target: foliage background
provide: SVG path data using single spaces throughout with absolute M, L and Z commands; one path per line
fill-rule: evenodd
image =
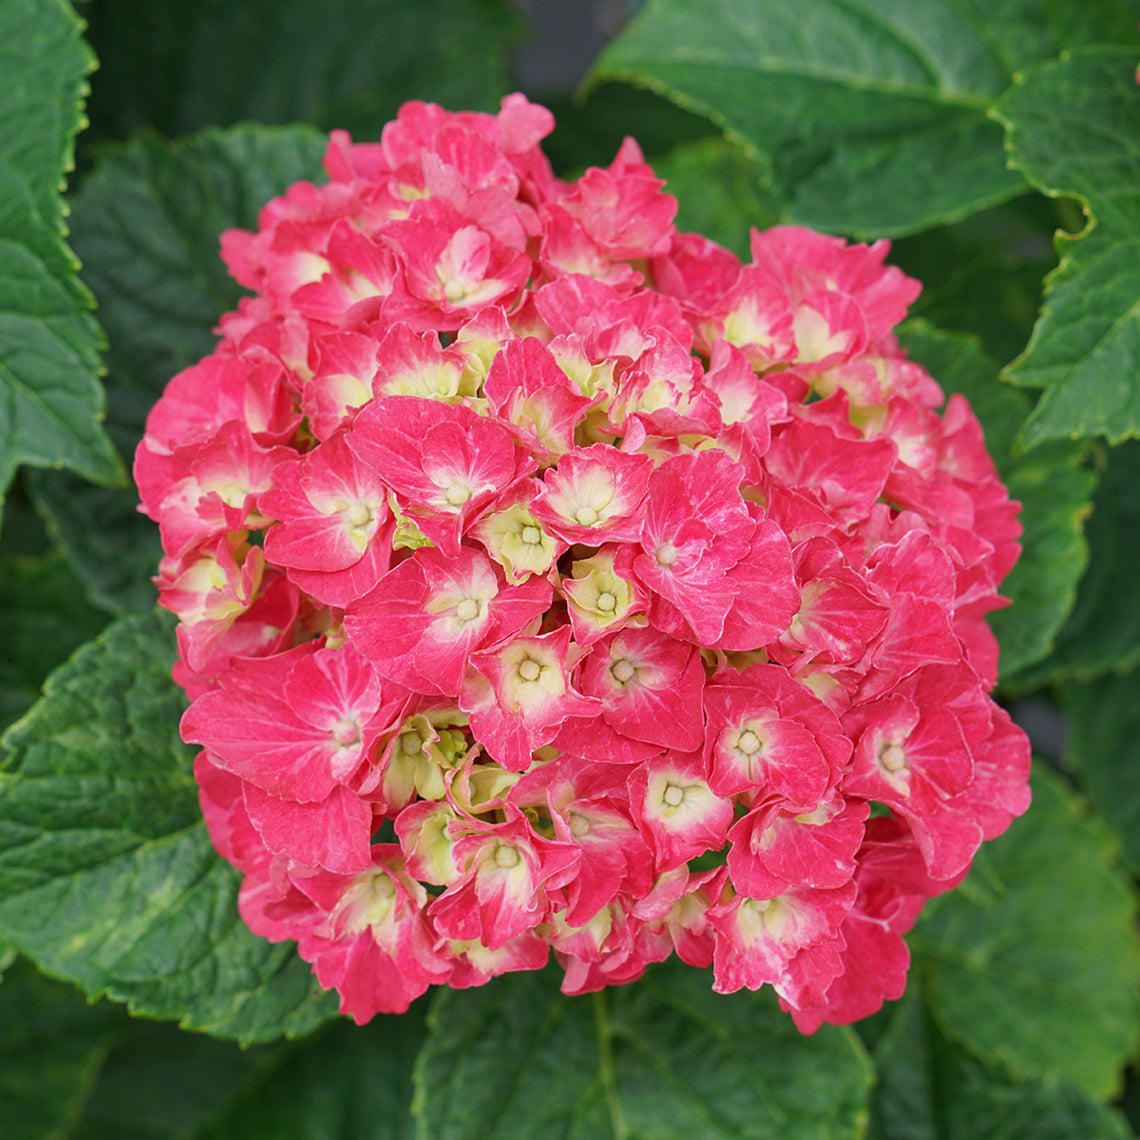
M 530 25 L 506 0 L 90 0 L 0 0 L 0 490 L 7 489 L 0 540 L 0 728 L 0 1120 L 10 1140 L 257 1140 L 532 1137 L 934 1140 L 947 1137 L 1126 1138 L 1140 1122 L 1140 1090 L 1132 1071 L 1140 1027 L 1136 874 L 1140 869 L 1140 204 L 1139 0 L 648 0 L 622 30 L 626 4 L 597 4 L 615 35 L 576 95 L 517 51 Z M 320 131 L 339 125 L 368 140 L 408 97 L 489 110 L 521 77 L 559 118 L 547 149 L 561 174 L 608 162 L 624 133 L 635 134 L 682 204 L 679 224 L 746 251 L 748 226 L 791 220 L 857 238 L 893 237 L 892 260 L 926 282 L 904 342 L 944 385 L 972 398 L 1004 476 L 1024 504 L 1025 552 L 994 623 L 1004 651 L 1001 696 L 1031 730 L 1043 724 L 1033 810 L 983 852 L 962 889 L 930 906 L 911 939 L 914 962 L 907 997 L 860 1025 L 801 1038 L 766 994 L 716 997 L 700 972 L 664 963 L 630 988 L 567 1000 L 550 974 L 508 976 L 476 991 L 446 992 L 356 1030 L 288 951 L 251 938 L 234 916 L 235 875 L 210 850 L 177 724 L 181 698 L 170 682 L 171 626 L 153 612 L 157 535 L 136 513 L 125 472 L 147 410 L 171 374 L 211 350 L 211 325 L 239 296 L 215 254 L 220 230 L 253 223 L 263 200 L 319 170 Z

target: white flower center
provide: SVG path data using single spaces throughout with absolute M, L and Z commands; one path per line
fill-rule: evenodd
M 446 501 L 453 506 L 460 506 L 467 502 L 471 495 L 470 489 L 460 484 L 453 484 L 446 490 Z
M 596 608 L 604 612 L 612 612 L 616 607 L 617 601 L 615 595 L 609 592 L 603 592 L 597 597 Z
M 746 730 L 738 736 L 736 747 L 745 754 L 750 756 L 758 752 L 761 747 L 761 740 L 753 730 Z
M 678 556 L 678 552 L 675 546 L 671 543 L 667 542 L 658 547 L 655 553 L 655 558 L 658 565 L 667 568 L 672 566 L 676 563 Z
M 524 681 L 531 682 L 537 681 L 541 674 L 541 668 L 540 664 L 532 659 L 527 659 L 520 663 L 518 670 L 518 674 Z
M 520 855 L 516 848 L 507 845 L 501 844 L 496 849 L 494 853 L 494 861 L 496 865 L 502 868 L 511 868 L 517 865 L 520 861 Z
M 453 304 L 464 299 L 468 292 L 468 286 L 462 282 L 453 280 L 447 282 L 444 287 L 444 297 L 448 302 Z
M 479 604 L 475 599 L 469 598 L 465 598 L 455 607 L 455 615 L 460 621 L 467 622 L 474 620 L 479 615 Z
M 352 504 L 346 511 L 345 516 L 352 527 L 357 528 L 366 526 L 373 518 L 372 512 L 366 504 L 358 502 Z
M 879 763 L 887 772 L 899 772 L 907 767 L 905 751 L 898 745 L 891 743 L 882 748 L 879 754 Z
M 587 526 L 591 526 L 597 521 L 598 517 L 597 511 L 592 507 L 588 505 L 580 507 L 576 512 L 575 519 L 580 525 Z
M 682 803 L 685 797 L 684 789 L 679 786 L 674 784 L 670 784 L 665 789 L 662 797 L 665 804 L 672 807 L 677 807 Z
M 333 737 L 338 747 L 350 747 L 360 741 L 360 730 L 355 717 L 349 716 L 338 720 L 333 727 Z
M 532 545 L 541 543 L 541 532 L 537 526 L 529 525 L 524 527 L 521 533 L 521 538 L 523 542 Z
M 613 676 L 619 683 L 624 684 L 633 678 L 635 674 L 635 669 L 628 659 L 621 659 L 614 664 L 611 668 L 611 672 Z

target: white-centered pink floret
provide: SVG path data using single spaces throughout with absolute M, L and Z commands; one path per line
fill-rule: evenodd
M 518 586 L 505 583 L 489 558 L 477 551 L 462 547 L 457 558 L 449 558 L 436 547 L 423 547 L 391 570 L 372 590 L 346 607 L 345 629 L 353 644 L 386 676 L 415 691 L 458 698 L 472 653 L 518 634 L 549 607 L 553 591 L 547 580 L 534 576 Z

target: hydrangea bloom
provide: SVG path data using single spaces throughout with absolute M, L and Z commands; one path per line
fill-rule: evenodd
M 960 881 L 981 842 L 1028 807 L 1028 742 L 991 698 L 998 651 L 984 618 L 1018 553 L 1020 527 L 967 403 L 944 394 L 891 335 L 920 286 L 884 262 L 888 244 L 852 245 L 793 226 L 753 233 L 750 264 L 702 237 L 673 230 L 675 203 L 628 139 L 611 165 L 568 184 L 555 178 L 538 145 L 554 124 L 549 112 L 514 94 L 493 117 L 410 102 L 374 145 L 332 134 L 323 186 L 300 183 L 263 208 L 258 233 L 225 233 L 222 256 L 251 295 L 222 320 L 215 354 L 175 377 L 150 415 L 134 467 L 145 510 L 162 528 L 161 602 L 179 616 L 177 678 L 192 700 L 181 731 L 202 749 L 195 769 L 215 846 L 244 874 L 240 912 L 258 935 L 291 940 L 357 1021 L 403 1008 L 433 983 L 464 987 L 558 958 L 569 994 L 629 981 L 671 953 L 712 971 L 718 992 L 771 984 L 802 1030 L 858 1019 L 902 992 L 909 957 L 903 939 L 925 900 Z

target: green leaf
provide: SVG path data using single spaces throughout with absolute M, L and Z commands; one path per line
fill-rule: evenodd
M 1000 150 L 1001 136 L 994 124 L 971 112 L 947 122 L 933 122 L 881 141 L 869 136 L 835 140 L 818 166 L 792 184 L 785 219 L 826 232 L 840 232 L 863 238 L 903 236 L 938 225 L 956 222 L 972 213 L 998 204 L 1024 191 L 1024 181 L 1006 166 Z M 873 121 L 866 126 L 867 136 L 873 133 Z
M 678 147 L 654 163 L 655 174 L 668 181 L 667 191 L 678 199 L 679 207 L 676 223 L 679 230 L 699 233 L 728 248 L 749 261 L 749 227 L 767 228 L 779 222 L 770 202 L 758 190 L 755 165 L 744 152 L 721 138 L 713 137 Z
M 512 974 L 476 990 L 440 992 L 429 1018 L 430 1035 L 417 1065 L 415 1109 L 420 1115 L 420 1140 L 509 1140 L 554 1135 L 570 1140 L 749 1140 L 857 1137 L 865 1123 L 870 1074 L 865 1056 L 853 1034 L 827 1026 L 811 1038 L 800 1035 L 769 993 L 720 996 L 710 991 L 710 975 L 674 960 L 652 968 L 641 982 L 571 999 L 558 993 L 554 972 Z
M 37 507 L 45 519 L 55 544 L 63 550 L 85 589 L 98 604 L 114 615 L 148 610 L 155 603 L 157 591 L 151 582 L 162 554 L 157 525 L 137 511 L 138 493 L 132 481 L 126 490 L 94 486 L 62 472 L 34 472 L 27 480 Z M 133 446 L 122 451 L 132 454 Z
M 929 1002 L 942 1031 L 986 1064 L 1001 1066 L 1013 1079 L 1065 1077 L 1094 1098 L 1108 1099 L 1120 1091 L 1121 1067 L 1134 1054 L 1140 1022 L 1140 953 L 1134 931 L 1137 901 L 1133 887 L 1114 865 L 1116 846 L 1107 831 L 1053 773 L 1038 767 L 1033 780 L 1034 804 L 1027 814 L 1014 822 L 1007 833 L 984 847 L 961 889 L 944 899 L 912 937 L 911 947 L 926 960 Z
M 51 975 L 75 982 L 91 997 L 106 994 L 144 1016 L 181 1020 L 185 1026 L 250 1042 L 306 1033 L 334 1011 L 335 999 L 320 991 L 291 945 L 274 946 L 250 933 L 236 913 L 238 874 L 215 854 L 201 819 L 191 767 L 193 750 L 180 743 L 177 725 L 185 700 L 168 676 L 175 649 L 170 622 L 153 614 L 122 619 L 50 677 L 40 703 L 3 738 L 12 753 L 9 771 L 0 773 L 0 934 Z
M 36 973 L 26 961 L 19 961 L 5 973 L 0 989 L 0 1120 L 4 1121 L 4 1140 L 43 1140 L 64 1135 L 84 1103 L 113 1038 L 123 1025 L 122 1012 L 104 1004 L 90 1006 L 74 989 L 49 981 Z
M 1084 449 L 1061 441 L 1021 458 L 1006 479 L 1011 496 L 1023 504 L 1021 519 L 1024 528 L 1022 556 L 1001 587 L 1001 593 L 1012 601 L 1009 608 L 993 612 L 989 620 L 1002 648 L 1002 667 L 1010 684 L 1015 683 L 1018 671 L 1044 658 L 1052 648 L 1056 634 L 1074 604 L 1076 586 L 1088 562 L 1087 544 L 1083 535 L 1084 522 L 1091 510 L 1091 498 L 1097 481 L 1094 471 L 1081 465 Z
M 65 243 L 64 206 L 60 193 L 72 160 L 74 138 L 83 123 L 82 100 L 94 59 L 80 37 L 81 24 L 66 4 L 44 0 L 7 0 L 0 8 L 0 183 L 0 497 L 20 463 L 71 468 L 90 480 L 121 484 L 124 472 L 110 441 L 100 427 L 105 399 L 99 380 L 101 333 L 91 313 L 93 299 L 75 275 L 79 264 Z
M 183 1032 L 170 1025 L 130 1021 L 120 1014 L 121 1030 L 110 1048 L 75 1123 L 67 1130 L 67 1140 L 330 1140 L 412 1140 L 412 1068 L 425 1031 L 422 1001 L 405 1015 L 375 1018 L 367 1027 L 357 1027 L 343 1020 L 321 1028 L 304 1040 L 246 1049 L 229 1042 Z
M 584 98 L 567 96 L 541 97 L 555 116 L 555 129 L 541 144 L 557 175 L 574 178 L 589 165 L 608 166 L 625 137 L 633 134 L 647 159 L 655 166 L 659 158 L 673 149 L 707 137 L 718 137 L 717 129 L 705 117 L 686 111 L 660 95 L 622 83 L 602 83 L 593 87 Z
M 1063 705 L 1068 715 L 1071 738 L 1068 743 L 1068 754 L 1084 790 L 1120 839 L 1124 861 L 1133 873 L 1140 872 L 1140 702 L 1137 697 L 1140 675 L 1132 672 L 1102 678 L 1094 683 L 1071 683 L 1062 690 Z
M 1071 679 L 1089 681 L 1111 671 L 1126 671 L 1140 664 L 1140 599 L 1135 588 L 1136 565 L 1140 562 L 1140 442 L 1130 441 L 1107 451 L 1104 471 L 1094 499 L 1093 512 L 1085 531 L 1090 549 L 1089 567 L 1079 582 L 1076 603 L 1059 634 L 1054 652 L 1026 675 L 1017 677 L 1018 687 L 1024 689 Z
M 342 1021 L 296 1045 L 282 1047 L 275 1065 L 248 1084 L 207 1127 L 193 1132 L 193 1140 L 320 1140 L 337 1137 L 353 1140 L 412 1140 L 414 1126 L 411 1114 L 413 1064 L 425 1034 L 424 1007 L 422 1002 L 402 1016 L 379 1016 L 363 1028 Z
M 1019 173 L 1007 168 L 999 127 L 986 116 L 1017 70 L 1073 44 L 1119 34 L 1135 39 L 1126 22 L 1131 4 L 1099 4 L 1076 20 L 1056 13 L 1051 5 L 1009 1 L 985 6 L 933 0 L 917 5 L 908 0 L 807 0 L 792 6 L 772 0 L 714 0 L 697 6 L 685 0 L 649 0 L 643 11 L 602 54 L 591 80 L 621 79 L 668 94 L 683 106 L 708 115 L 758 160 L 763 180 L 784 198 L 784 219 L 857 236 L 901 235 L 956 219 L 1019 194 L 1027 185 Z
M 1025 347 L 1036 319 L 1045 275 L 1057 265 L 1051 240 L 1060 219 L 1059 205 L 1072 206 L 1070 199 L 1050 200 L 1037 195 L 1024 195 L 1010 202 L 972 215 L 964 221 L 893 242 L 889 260 L 923 283 L 923 291 L 910 310 L 911 315 L 924 317 L 939 328 L 978 335 L 986 353 L 997 361 L 1008 362 Z
M 173 375 L 212 351 L 217 340 L 212 331 L 221 313 L 234 307 L 243 291 L 230 279 L 218 252 L 219 233 L 230 227 L 254 228 L 260 206 L 298 180 L 319 178 L 325 139 L 309 128 L 275 129 L 245 126 L 226 131 L 209 131 L 172 145 L 152 136 L 139 137 L 127 147 L 108 153 L 74 201 L 74 241 L 87 266 L 85 277 L 97 297 L 110 342 L 107 354 L 110 431 L 123 453 L 131 456 L 142 434 L 147 413 Z M 87 486 L 64 475 L 41 473 L 30 481 L 38 504 L 50 520 L 53 536 L 68 554 L 94 595 L 117 613 L 150 609 L 156 596 L 150 579 L 162 554 L 156 525 L 137 513 L 138 494 L 133 486 L 117 491 Z
M 1059 268 L 1048 278 L 1045 304 L 1025 352 L 1008 370 L 1008 379 L 1022 386 L 1046 389 L 1020 437 L 1027 448 L 1047 440 L 1104 435 L 1111 443 L 1140 435 L 1140 217 L 1140 94 L 1135 79 L 1136 51 L 1105 48 L 1076 53 L 1025 72 L 996 110 L 1006 129 L 1010 159 L 1038 189 L 1050 196 L 1075 195 L 1085 203 L 1090 223 L 1080 236 L 1058 235 Z
M 363 1032 L 343 1022 L 302 1042 L 248 1048 L 181 1030 L 170 1024 L 131 1020 L 123 1009 L 105 1002 L 90 1005 L 74 988 L 48 981 L 21 958 L 0 986 L 0 1115 L 7 1140 L 202 1140 L 241 1136 L 243 1140 L 344 1136 L 359 1140 L 395 1140 L 410 1130 L 411 1068 L 422 1029 L 422 1017 L 379 1019 Z M 372 1131 L 362 1131 L 370 1116 Z M 402 1021 L 413 1027 L 401 1034 Z M 402 1082 L 390 1079 L 402 1071 Z
M 94 86 L 90 112 L 95 133 L 122 139 L 141 126 L 151 126 L 170 136 L 246 119 L 269 123 L 311 122 L 325 129 L 345 128 L 366 140 L 379 138 L 380 129 L 406 99 L 432 100 L 456 110 L 497 110 L 499 97 L 507 91 L 508 52 L 522 25 L 506 0 L 326 0 L 320 5 L 303 0 L 167 0 L 94 0 L 90 9 L 91 41 L 104 67 Z
M 900 339 L 911 355 L 929 371 L 949 393 L 958 391 L 969 400 L 986 432 L 987 445 L 1013 497 L 1022 503 L 1023 554 L 1000 589 L 1011 605 L 990 615 L 990 622 L 1001 648 L 1003 679 L 1045 657 L 1073 605 L 1078 582 L 1089 558 L 1082 526 L 1090 511 L 1096 474 L 1082 464 L 1086 445 L 1063 442 L 1023 455 L 1013 455 L 1011 445 L 1030 405 L 1024 394 L 999 382 L 997 366 L 983 353 L 974 337 L 937 330 L 923 320 L 912 320 L 900 329 Z
M 242 1049 L 234 1043 L 186 1033 L 168 1024 L 129 1021 L 106 1057 L 78 1119 L 67 1133 L 68 1140 L 195 1140 L 210 1121 L 250 1089 L 256 1089 L 286 1054 L 293 1052 L 293 1044 Z M 291 1138 L 299 1134 L 284 1129 L 277 1135 Z
M 26 471 L 18 475 L 4 504 L 3 524 L 0 528 L 0 560 L 44 557 L 51 551 L 52 546 L 43 521 L 30 500 L 25 484 Z
M 994 1067 L 982 1064 L 942 1034 L 913 987 L 895 1010 L 892 1025 L 874 1053 L 879 1081 L 874 1094 L 869 1140 L 940 1140 L 945 1137 L 980 1138 L 987 1140 L 1075 1140 L 1127 1140 L 1132 1135 L 1120 1113 L 1097 1104 L 1066 1080 L 1014 1082 Z
M 0 628 L 4 629 L 5 651 L 0 660 L 0 733 L 29 708 L 39 696 L 41 686 L 50 672 L 82 644 L 97 634 L 107 622 L 107 615 L 91 607 L 84 598 L 82 588 L 71 569 L 60 555 L 52 554 L 44 557 L 0 559 Z

